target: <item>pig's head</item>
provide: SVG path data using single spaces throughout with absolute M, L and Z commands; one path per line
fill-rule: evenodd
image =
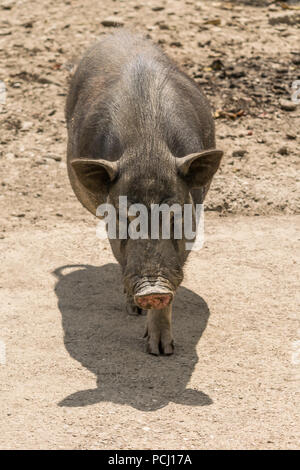
M 156 204 L 165 204 L 169 205 L 178 204 L 183 208 L 183 204 L 192 204 L 191 190 L 195 188 L 204 188 L 211 180 L 219 166 L 223 151 L 212 149 L 196 153 L 180 158 L 176 158 L 168 152 L 151 159 L 144 159 L 139 155 L 133 154 L 125 155 L 119 160 L 115 162 L 100 160 L 81 159 L 73 161 L 72 165 L 79 180 L 86 189 L 96 195 L 100 188 L 107 187 L 107 201 L 119 211 L 119 196 L 127 196 L 128 210 L 132 204 L 142 204 L 147 208 L 149 215 L 149 237 L 145 239 L 133 239 L 129 237 L 125 239 L 110 240 L 114 254 L 122 266 L 125 290 L 129 296 L 133 298 L 137 306 L 146 309 L 157 309 L 166 307 L 172 300 L 177 289 L 183 278 L 183 266 L 188 254 L 185 248 L 185 239 L 174 239 L 174 227 L 170 216 L 170 239 L 163 239 L 160 230 L 158 239 L 151 239 L 150 223 L 151 205 Z M 133 216 L 128 214 L 128 224 L 132 223 Z

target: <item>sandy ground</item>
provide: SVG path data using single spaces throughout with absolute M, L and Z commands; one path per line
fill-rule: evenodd
M 46 231 L 25 229 L 17 233 L 11 232 L 3 242 L 0 297 L 1 309 L 1 337 L 6 345 L 6 365 L 0 366 L 1 393 L 0 448 L 149 449 L 195 449 L 259 449 L 263 448 L 294 449 L 299 446 L 299 387 L 300 371 L 299 348 L 300 333 L 297 315 L 297 271 L 294 247 L 297 238 L 295 217 L 220 218 L 211 216 L 206 218 L 206 245 L 201 251 L 192 253 L 186 268 L 185 280 L 177 295 L 174 312 L 175 355 L 171 357 L 152 357 L 145 352 L 144 328 L 145 318 L 128 316 L 124 310 L 119 268 L 112 257 L 107 241 L 97 241 L 94 229 L 85 224 L 64 224 Z
M 10 449 L 39 448 L 119 448 L 226 449 L 299 448 L 299 433 L 300 329 L 297 299 L 296 228 L 299 223 L 298 175 L 300 107 L 287 111 L 280 100 L 291 100 L 292 82 L 300 79 L 299 10 L 293 2 L 203 1 L 154 0 L 150 2 L 99 0 L 0 0 L 0 79 L 6 86 L 6 101 L 0 96 L 0 388 L 1 397 L 0 448 Z M 100 242 L 95 235 L 96 222 L 78 203 L 69 185 L 65 165 L 66 137 L 64 110 L 68 82 L 80 56 L 88 45 L 114 29 L 101 24 L 110 16 L 125 26 L 148 34 L 196 80 L 210 99 L 216 120 L 218 146 L 225 151 L 223 164 L 214 181 L 206 202 L 206 245 L 200 252 L 192 254 L 186 267 L 185 281 L 177 294 L 174 323 L 176 350 L 174 357 L 153 357 L 146 354 L 143 336 L 145 318 L 128 317 L 124 311 L 119 269 L 112 256 L 107 242 Z

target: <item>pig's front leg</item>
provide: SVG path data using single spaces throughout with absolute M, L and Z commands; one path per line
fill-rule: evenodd
M 132 315 L 134 316 L 141 315 L 143 312 L 143 310 L 135 304 L 132 296 L 127 296 L 126 303 L 126 311 L 128 315 Z
M 168 307 L 161 309 L 157 309 L 148 310 L 147 317 L 147 324 L 145 336 L 148 342 L 147 346 L 147 350 L 150 354 L 159 355 L 160 353 L 164 355 L 169 355 L 173 354 L 174 350 L 174 343 L 173 339 L 171 326 L 172 310 L 172 303 Z

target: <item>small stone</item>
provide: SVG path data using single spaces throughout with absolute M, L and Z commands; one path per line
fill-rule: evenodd
M 292 58 L 292 61 L 294 65 L 300 65 L 300 54 Z
M 15 154 L 10 152 L 6 154 L 6 158 L 10 160 L 14 158 L 15 156 Z
M 179 41 L 174 41 L 170 43 L 170 46 L 177 47 L 182 47 L 182 43 Z
M 282 24 L 291 25 L 295 25 L 300 23 L 300 13 L 294 12 L 290 12 L 286 14 L 281 14 L 274 16 L 270 17 L 268 21 L 270 25 L 277 25 Z
M 152 11 L 156 11 L 155 12 L 164 10 L 165 8 L 162 6 L 154 6 L 153 8 L 152 6 Z
M 223 62 L 219 59 L 215 59 L 215 61 L 214 59 L 210 66 L 213 70 L 218 71 L 223 69 L 224 67 L 224 66 Z
M 13 0 L 8 0 L 4 1 L 1 5 L 1 8 L 4 10 L 8 10 L 12 9 L 13 5 L 14 7 L 16 2 Z
M 24 131 L 26 131 L 30 129 L 33 125 L 33 123 L 29 121 L 24 121 L 21 126 L 21 130 Z
M 200 47 L 202 48 L 206 46 L 210 46 L 211 42 L 211 40 L 206 40 L 208 41 L 202 43 L 202 42 L 199 41 L 197 44 L 199 48 Z
M 288 148 L 285 146 L 281 147 L 278 151 L 278 153 L 281 155 L 288 155 L 289 151 L 288 153 Z
M 281 109 L 287 111 L 292 111 L 296 110 L 297 105 L 298 104 L 291 101 L 283 99 L 280 99 L 279 104 L 280 102 Z
M 244 77 L 245 76 L 245 72 L 241 67 L 237 67 L 232 70 L 234 71 L 228 72 L 227 73 L 227 74 L 229 77 L 236 78 Z
M 288 132 L 286 135 L 287 139 L 292 140 L 296 140 L 297 136 L 297 135 L 291 132 Z
M 205 23 L 202 24 L 206 25 L 210 25 L 219 26 L 221 25 L 221 19 L 219 18 L 215 18 L 213 19 L 209 19 L 203 22 Z
M 276 69 L 276 73 L 280 74 L 284 74 L 288 73 L 289 69 L 287 68 L 289 67 L 281 66 Z
M 108 17 L 101 22 L 102 25 L 106 27 L 119 27 L 124 25 L 124 23 L 123 19 L 117 17 L 111 16 L 112 17 Z
M 272 4 L 268 7 L 269 11 L 273 12 L 277 12 L 278 10 L 278 6 L 274 5 L 276 4 Z
M 21 25 L 25 28 L 32 28 L 33 26 L 33 22 L 31 21 L 29 21 Z
M 162 30 L 169 30 L 170 28 L 168 24 L 164 23 L 159 23 L 159 28 Z
M 62 161 L 62 157 L 55 155 L 47 155 L 46 158 L 52 159 L 58 162 Z
M 243 149 L 239 149 L 232 152 L 232 157 L 237 158 L 241 158 L 243 157 L 248 153 L 247 150 Z

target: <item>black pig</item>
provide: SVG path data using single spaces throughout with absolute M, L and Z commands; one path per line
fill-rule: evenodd
M 129 203 L 140 203 L 150 209 L 152 204 L 202 204 L 214 174 L 218 169 L 223 152 L 215 149 L 215 139 L 214 124 L 209 105 L 196 83 L 184 73 L 157 47 L 148 39 L 124 30 L 120 30 L 91 47 L 83 57 L 72 79 L 66 105 L 66 116 L 68 131 L 68 171 L 71 184 L 78 199 L 94 216 L 99 205 L 108 201 L 118 209 L 119 195 L 127 196 Z M 139 313 L 142 309 L 147 310 L 147 323 L 148 351 L 153 354 L 172 354 L 174 349 L 171 327 L 172 299 L 183 278 L 183 267 L 188 255 L 184 240 L 174 239 L 172 229 L 170 239 L 164 239 L 160 236 L 156 239 L 110 239 L 112 250 L 122 268 L 128 313 Z

